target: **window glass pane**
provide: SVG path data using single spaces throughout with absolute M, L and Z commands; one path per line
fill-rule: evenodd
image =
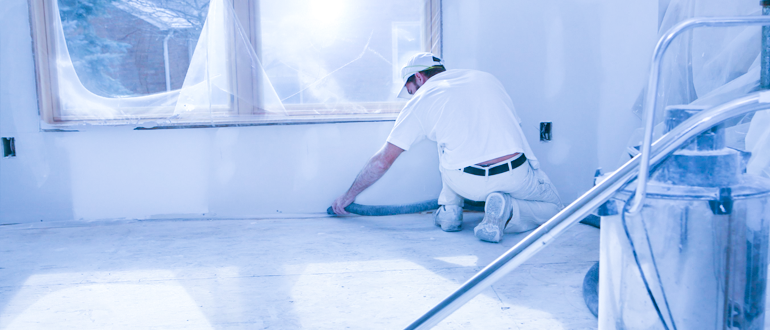
M 83 85 L 94 94 L 108 97 L 148 95 L 181 88 L 208 11 L 209 0 L 58 0 L 60 17 L 68 51 L 78 77 Z
M 414 53 L 421 51 L 421 24 L 423 1 L 405 0 L 325 0 L 292 0 L 270 1 L 260 1 L 261 31 L 261 58 L 265 70 L 280 99 L 286 104 L 324 104 L 329 107 L 342 103 L 353 102 L 375 102 L 396 101 L 396 95 L 402 84 L 398 73 L 402 64 Z

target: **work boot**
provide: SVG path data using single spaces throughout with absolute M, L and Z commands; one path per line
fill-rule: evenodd
M 474 228 L 474 233 L 476 237 L 483 241 L 497 243 L 501 241 L 507 221 L 511 218 L 512 210 L 512 198 L 507 194 L 498 192 L 494 192 L 487 196 L 485 204 L 485 215 L 481 223 Z
M 451 232 L 460 231 L 462 228 L 463 210 L 461 206 L 457 205 L 440 205 L 434 214 L 434 225 L 441 227 L 441 229 L 447 232 Z

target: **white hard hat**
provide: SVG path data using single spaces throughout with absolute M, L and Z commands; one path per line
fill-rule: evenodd
M 443 61 L 431 53 L 425 52 L 423 53 L 418 53 L 413 56 L 401 70 L 401 78 L 403 82 L 403 86 L 398 95 L 399 98 L 412 98 L 406 87 L 407 80 L 413 75 L 418 72 L 433 68 L 439 66 L 443 66 Z

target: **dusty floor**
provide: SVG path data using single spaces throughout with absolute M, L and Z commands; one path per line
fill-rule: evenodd
M 474 274 L 525 236 L 508 234 L 500 245 L 475 240 L 472 230 L 484 214 L 466 212 L 463 232 L 445 233 L 433 225 L 431 215 L 414 215 L 383 217 L 163 221 L 69 222 L 65 223 L 0 225 L 0 329 L 401 329 L 439 302 Z M 576 225 L 549 247 L 441 323 L 436 329 L 596 329 L 597 321 L 584 305 L 581 292 L 583 276 L 599 256 L 599 230 L 585 225 Z

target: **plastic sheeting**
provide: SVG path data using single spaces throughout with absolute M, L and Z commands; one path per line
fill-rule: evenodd
M 94 121 L 125 120 L 131 122 L 150 120 L 166 122 L 211 120 L 217 117 L 227 116 L 230 109 L 237 103 L 239 107 L 246 108 L 272 115 L 285 115 L 285 108 L 270 84 L 260 62 L 238 22 L 227 0 L 212 0 L 209 5 L 209 11 L 196 45 L 181 89 L 147 95 L 110 97 L 98 95 L 86 88 L 80 79 L 71 60 L 60 19 L 54 21 L 54 30 L 58 32 L 56 39 L 56 63 L 55 67 L 58 86 L 58 99 L 60 103 L 59 120 L 83 120 Z M 262 82 L 261 89 L 251 93 L 241 93 L 236 90 L 234 76 L 236 67 L 238 72 L 249 72 Z M 234 46 L 228 45 L 231 40 Z
M 662 120 L 662 111 L 666 106 L 687 104 L 700 105 L 714 105 L 744 95 L 757 87 L 761 28 L 757 27 L 734 27 L 730 28 L 699 28 L 681 35 L 671 44 L 662 63 L 656 119 Z M 672 0 L 667 7 L 659 29 L 661 35 L 677 24 L 689 18 L 715 16 L 736 16 L 757 15 L 761 13 L 761 8 L 755 0 L 737 0 L 728 2 L 717 0 Z M 641 118 L 642 104 L 638 102 L 632 110 Z
M 305 117 L 332 117 L 336 115 L 397 113 L 404 102 L 395 99 L 395 92 L 401 85 L 396 72 L 402 62 L 425 47 L 424 3 L 405 0 L 375 4 L 343 0 L 327 1 L 265 1 L 255 10 L 257 17 L 242 26 L 230 0 L 210 0 L 204 13 L 182 8 L 207 2 L 194 0 L 108 0 L 111 12 L 102 16 L 102 23 L 120 25 L 119 15 L 131 14 L 135 24 L 148 26 L 149 35 L 142 38 L 127 34 L 109 46 L 118 49 L 111 54 L 88 54 L 79 57 L 73 41 L 82 30 L 65 37 L 62 21 L 58 16 L 53 22 L 55 49 L 51 58 L 57 104 L 53 116 L 55 122 L 121 123 L 142 126 L 245 121 L 279 122 Z M 121 50 L 135 56 L 104 70 L 85 70 L 77 65 L 90 56 L 121 57 Z M 53 1 L 55 10 L 66 9 L 68 0 Z M 118 28 L 107 27 L 100 30 L 100 38 Z M 142 47 L 153 47 L 152 53 L 138 53 Z M 119 41 L 131 38 L 134 44 L 124 45 Z M 185 40 L 189 46 L 189 58 L 184 48 Z M 153 79 L 162 82 L 146 82 Z
M 732 27 L 730 28 L 699 28 L 686 33 L 673 42 L 663 60 L 659 100 L 656 108 L 658 124 L 663 120 L 663 111 L 666 106 L 687 104 L 706 108 L 718 105 L 758 90 L 760 73 L 761 27 Z M 760 112 L 753 116 L 749 115 L 740 124 L 727 129 L 728 145 L 752 152 L 753 156 L 749 163 L 748 172 L 770 177 L 770 114 Z M 756 0 L 672 0 L 667 8 L 659 29 L 661 34 L 684 20 L 695 17 L 722 16 L 739 16 L 760 15 L 762 8 Z M 640 145 L 643 133 L 641 128 L 633 136 L 629 145 Z M 638 101 L 632 110 L 641 118 L 642 104 Z M 660 135 L 662 131 L 659 126 L 656 132 Z

